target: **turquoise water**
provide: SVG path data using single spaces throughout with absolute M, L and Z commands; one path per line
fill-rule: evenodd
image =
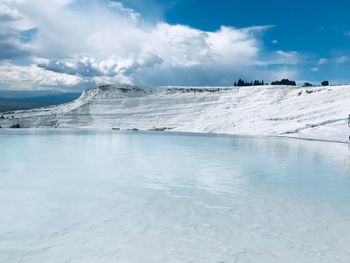
M 347 144 L 342 144 L 271 138 L 237 137 L 156 133 L 61 130 L 0 130 L 0 262 L 50 263 L 79 262 L 222 262 L 350 262 L 350 152 Z

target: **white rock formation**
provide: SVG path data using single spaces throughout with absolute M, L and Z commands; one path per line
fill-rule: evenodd
M 106 85 L 87 90 L 76 100 L 70 103 L 50 107 L 0 114 L 0 127 L 7 128 L 17 124 L 22 128 L 44 128 L 48 127 L 67 128 L 109 128 L 151 130 L 164 130 L 194 132 L 271 136 L 286 136 L 302 138 L 338 141 L 348 141 L 350 130 L 347 125 L 347 118 L 350 113 L 350 86 L 311 87 L 307 88 L 284 86 L 269 86 L 226 88 L 218 87 L 171 87 L 149 88 L 126 86 L 113 86 Z

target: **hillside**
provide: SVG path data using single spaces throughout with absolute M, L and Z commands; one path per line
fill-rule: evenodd
M 239 87 L 235 88 L 175 87 L 149 88 L 126 86 L 110 86 L 106 85 L 87 90 L 77 99 L 70 103 L 38 109 L 12 112 L 0 115 L 0 127 L 7 128 L 17 124 L 22 128 L 42 128 L 46 127 L 67 128 L 81 127 L 86 128 L 108 128 L 150 130 L 164 130 L 194 132 L 238 134 L 245 135 L 263 135 L 282 136 L 339 141 L 347 141 L 350 130 L 347 125 L 347 118 L 350 112 L 350 86 L 313 87 L 309 88 L 282 86 Z

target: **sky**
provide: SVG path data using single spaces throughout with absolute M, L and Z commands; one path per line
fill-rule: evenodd
M 148 86 L 173 85 L 231 85 L 239 78 L 250 80 L 259 79 L 268 82 L 285 78 L 293 79 L 300 83 L 306 82 L 319 83 L 324 80 L 328 80 L 332 83 L 350 83 L 350 1 L 340 0 L 303 1 L 259 0 L 231 1 L 225 0 L 46 0 L 0 0 L 0 90 L 49 90 L 74 91 L 92 87 L 98 84 L 112 84 L 121 83 Z

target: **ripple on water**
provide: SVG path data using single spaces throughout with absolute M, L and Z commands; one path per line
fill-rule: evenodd
M 350 258 L 350 161 L 347 145 L 271 138 L 170 135 L 155 133 L 140 133 L 81 131 L 70 130 L 62 132 L 40 131 L 19 131 L 14 134 L 1 131 L 0 142 L 0 241 L 0 262 L 44 262 L 48 263 L 71 262 L 283 262 L 349 262 Z

